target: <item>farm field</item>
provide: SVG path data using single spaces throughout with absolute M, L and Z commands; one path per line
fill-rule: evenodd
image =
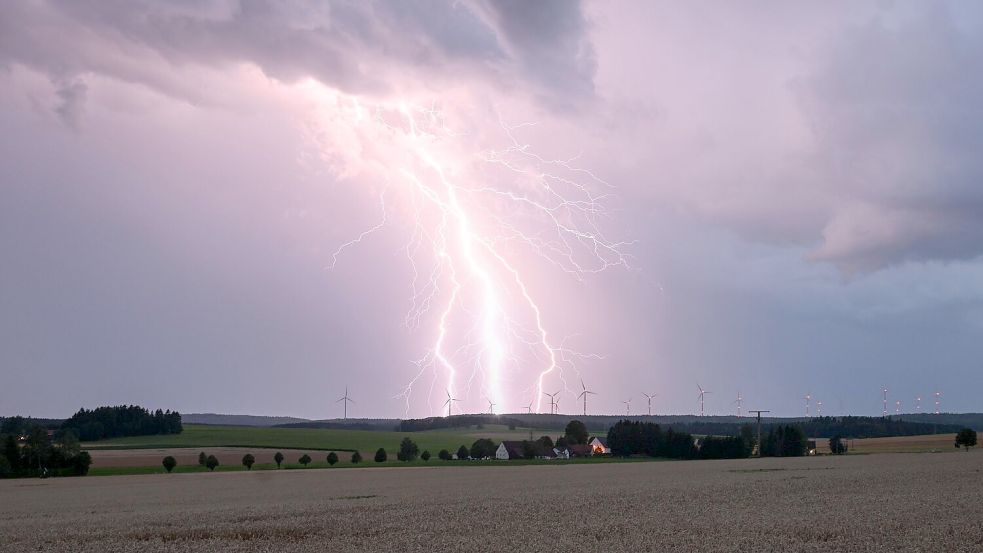
M 853 440 L 847 440 L 851 453 L 890 453 L 929 452 L 935 451 L 944 452 L 957 452 L 954 446 L 955 434 L 935 434 L 929 435 L 859 439 Z M 823 444 L 828 451 L 828 443 Z
M 983 506 L 976 494 L 983 482 L 983 454 L 975 450 L 967 454 L 907 454 L 722 461 L 486 467 L 429 469 L 415 468 L 239 472 L 0 481 L 0 551 L 217 551 L 385 551 L 448 551 L 495 545 L 496 550 L 550 551 L 563 550 L 698 551 L 979 551 L 983 544 Z
M 363 456 L 370 455 L 381 447 L 394 454 L 402 437 L 409 436 L 418 444 L 421 450 L 428 450 L 435 456 L 440 449 L 447 449 L 452 452 L 462 445 L 470 446 L 477 438 L 495 436 L 495 439 L 528 439 L 529 429 L 508 430 L 506 426 L 487 425 L 485 429 L 474 428 L 406 433 L 358 430 L 291 428 L 267 428 L 236 426 L 186 425 L 182 434 L 126 437 L 104 440 L 82 444 L 84 449 L 94 452 L 101 449 L 144 449 L 221 447 L 252 448 L 285 448 L 302 450 L 327 451 L 333 450 L 338 452 L 359 450 Z M 558 435 L 556 431 L 534 431 L 536 439 L 543 434 Z

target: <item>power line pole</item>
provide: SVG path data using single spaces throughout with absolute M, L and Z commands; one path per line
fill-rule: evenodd
M 757 457 L 761 456 L 762 447 L 761 438 L 761 413 L 770 413 L 770 410 L 748 410 L 748 413 L 755 413 L 757 422 L 757 438 L 758 452 Z

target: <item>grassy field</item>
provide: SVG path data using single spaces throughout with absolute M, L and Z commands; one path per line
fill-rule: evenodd
M 488 425 L 483 429 L 473 428 L 454 430 L 405 433 L 356 430 L 319 429 L 267 428 L 233 426 L 185 425 L 183 433 L 172 435 L 126 437 L 82 444 L 85 449 L 126 449 L 192 447 L 246 447 L 303 449 L 323 451 L 359 451 L 368 459 L 380 447 L 394 455 L 402 438 L 408 436 L 423 450 L 429 450 L 435 457 L 441 449 L 446 449 L 453 453 L 462 445 L 469 447 L 477 438 L 488 437 L 498 441 L 503 439 L 528 440 L 529 429 L 510 430 L 505 426 Z M 557 432 L 533 430 L 535 439 L 547 433 L 556 438 Z
M 926 551 L 979 552 L 983 546 L 983 504 L 977 495 L 983 452 L 964 453 L 868 455 L 702 461 L 522 466 L 460 463 L 443 469 L 405 468 L 265 471 L 0 481 L 0 551 L 236 552 L 291 551 L 455 551 L 467 549 L 506 551 L 565 551 L 767 552 Z

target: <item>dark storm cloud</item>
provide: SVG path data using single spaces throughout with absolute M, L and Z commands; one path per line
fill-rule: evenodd
M 366 93 L 390 91 L 394 82 L 416 81 L 415 85 L 447 83 L 465 76 L 510 87 L 529 88 L 547 96 L 562 94 L 564 102 L 590 93 L 593 72 L 580 3 L 486 4 L 429 1 L 399 2 L 273 2 L 262 0 L 197 3 L 174 3 L 149 0 L 125 1 L 51 1 L 11 4 L 0 24 L 0 63 L 19 63 L 38 68 L 59 79 L 93 73 L 150 85 L 167 93 L 194 99 L 195 94 L 166 74 L 170 68 L 191 65 L 223 66 L 234 63 L 251 63 L 260 67 L 268 76 L 288 82 L 309 76 L 348 92 Z

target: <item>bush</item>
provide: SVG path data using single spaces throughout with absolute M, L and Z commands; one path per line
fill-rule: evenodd
M 967 452 L 969 448 L 977 445 L 977 432 L 969 428 L 964 428 L 958 432 L 955 442 L 955 448 L 964 447 Z
M 206 466 L 207 458 L 207 456 L 205 452 L 200 452 L 198 458 L 198 462 L 200 466 Z
M 452 459 L 452 455 L 447 449 L 443 449 L 438 452 L 438 458 L 445 461 L 448 461 Z
M 217 458 L 213 455 L 207 455 L 205 466 L 211 471 L 215 471 L 213 470 L 220 464 Z
M 248 453 L 243 456 L 242 461 L 242 465 L 246 467 L 248 471 L 252 469 L 251 468 L 255 462 L 255 458 L 252 454 Z
M 404 437 L 401 441 L 398 452 L 397 457 L 399 460 L 408 462 L 416 459 L 419 454 L 419 447 L 408 437 Z
M 281 465 L 284 459 L 284 455 L 280 452 L 278 451 L 274 456 L 274 460 L 276 464 L 278 469 L 281 468 Z
M 352 454 L 351 461 L 353 464 L 357 464 L 361 462 L 363 459 L 361 454 L 357 451 L 356 451 Z
M 469 457 L 469 451 L 467 447 L 463 445 L 461 445 L 457 452 L 457 458 L 461 460 L 468 459 Z
M 307 454 L 306 453 L 300 457 L 298 461 L 301 464 L 305 467 L 312 462 L 312 458 Z
M 384 448 L 379 448 L 376 452 L 374 458 L 375 462 L 381 463 L 387 461 L 387 454 Z
M 841 455 L 847 453 L 847 447 L 839 434 L 829 439 L 829 447 L 832 454 L 837 455 Z
M 421 454 L 420 456 L 423 461 L 428 462 L 431 457 L 430 451 L 424 450 Z
M 80 451 L 72 460 L 72 469 L 75 475 L 86 476 L 92 463 L 91 455 L 86 451 Z
M 327 456 L 327 461 L 330 466 L 334 466 L 339 460 L 338 456 L 336 453 L 332 451 Z
M 168 473 L 171 473 L 177 465 L 176 459 L 172 456 L 167 456 L 163 458 L 162 463 L 163 466 Z

